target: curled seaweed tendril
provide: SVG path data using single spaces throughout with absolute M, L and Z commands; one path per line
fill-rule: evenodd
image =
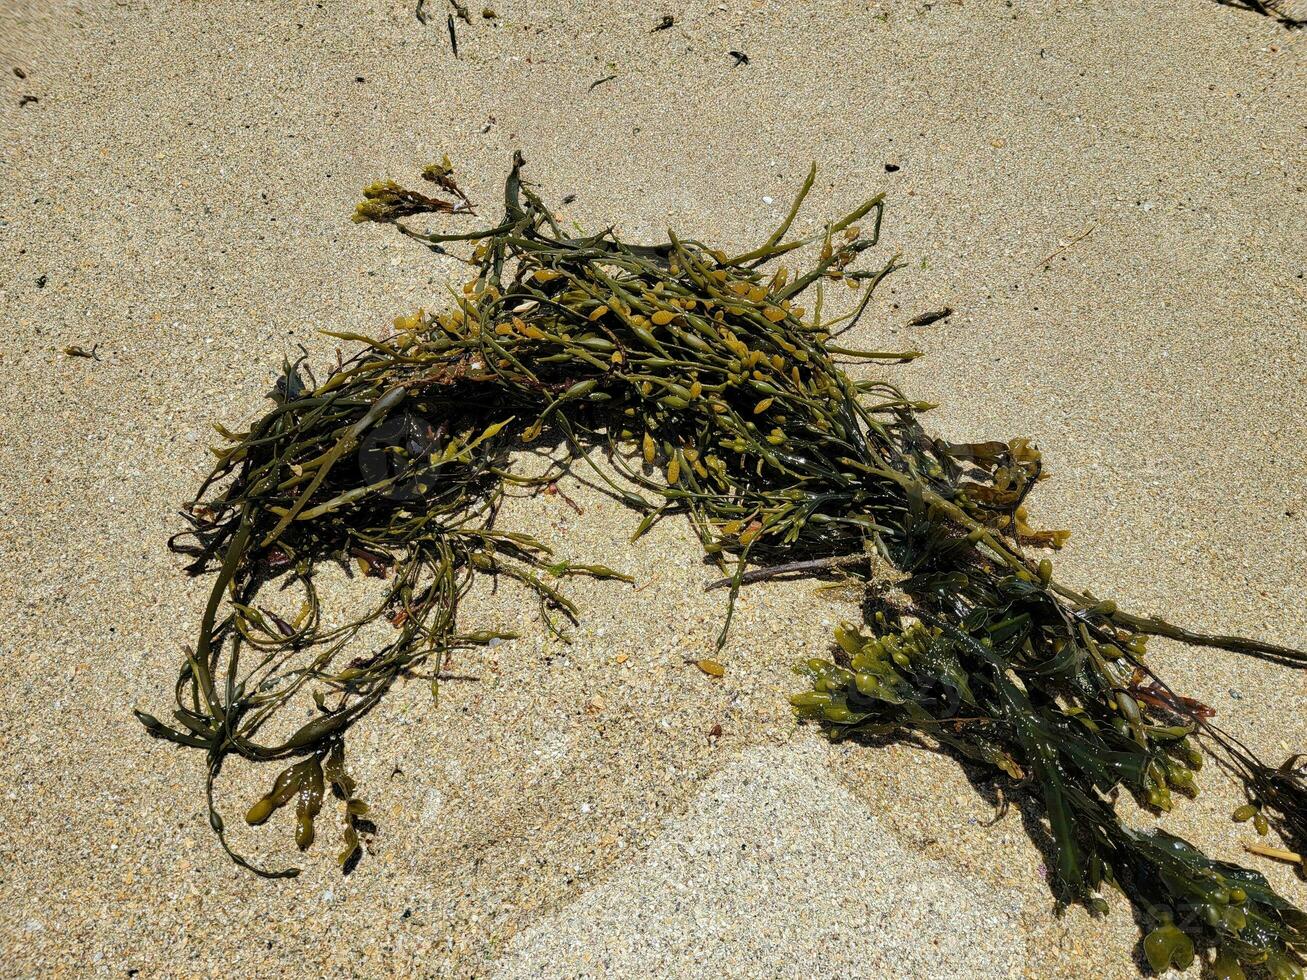
M 1294 760 L 1272 767 L 1211 721 L 1211 710 L 1172 691 L 1146 664 L 1148 636 L 1228 649 L 1301 669 L 1307 654 L 1254 640 L 1201 634 L 1128 612 L 1057 582 L 1049 559 L 1032 560 L 1023 547 L 1060 548 L 1066 533 L 1033 530 L 1024 503 L 1043 473 L 1040 453 L 1025 439 L 953 445 L 927 434 L 918 417 L 927 407 L 883 380 L 855 380 L 841 362 L 908 362 L 916 352 L 851 350 L 834 341 L 860 318 L 897 258 L 864 272 L 854 262 L 878 243 L 884 198 L 874 197 L 811 236 L 788 237 L 816 171 L 812 170 L 780 227 L 758 248 L 733 256 L 672 234 L 658 245 L 626 244 L 612 232 L 571 236 L 522 179 L 519 155 L 507 179 L 500 224 L 456 235 L 419 232 L 400 222 L 417 214 L 471 212 L 447 161 L 425 174 L 451 201 L 380 183 L 369 188 L 356 218 L 387 223 L 433 250 L 471 242 L 473 275 L 445 312 L 403 315 L 385 340 L 335 333 L 364 347 L 320 383 L 290 364 L 272 393 L 275 405 L 245 432 L 229 433 L 173 547 L 193 557 L 192 573 L 217 570 L 197 641 L 181 667 L 171 723 L 137 713 L 152 735 L 208 752 L 211 823 L 227 847 L 212 787 L 227 758 L 290 763 L 246 816 L 255 825 L 295 801 L 298 845 L 309 847 L 328 784 L 343 809 L 346 864 L 357 859 L 366 810 L 344 770 L 343 737 L 403 677 L 437 680 L 451 652 L 511 634 L 459 632 L 455 612 L 476 576 L 511 576 L 539 596 L 545 624 L 560 635 L 577 610 L 558 585 L 568 575 L 627 578 L 607 567 L 560 560 L 535 537 L 495 526 L 508 487 L 545 487 L 567 469 L 587 465 L 598 485 L 641 516 L 635 537 L 672 512 L 685 514 L 730 589 L 721 640 L 741 585 L 773 573 L 855 576 L 875 596 L 884 569 L 893 570 L 895 599 L 869 603 L 865 624 L 840 627 L 834 658 L 801 665 L 812 689 L 793 698 L 796 710 L 841 738 L 918 732 L 1028 785 L 1047 811 L 1060 895 L 1099 908 L 1104 882 L 1123 890 L 1149 926 L 1143 954 L 1158 971 L 1210 953 L 1226 976 L 1259 964 L 1278 976 L 1300 976 L 1307 921 L 1254 871 L 1210 859 L 1178 837 L 1129 829 L 1115 813 L 1122 790 L 1155 811 L 1198 791 L 1193 774 L 1208 755 L 1243 779 L 1253 816 L 1291 842 L 1307 838 L 1307 788 Z M 331 561 L 379 579 L 381 595 L 342 624 L 324 614 L 315 575 Z M 822 320 L 823 289 L 841 282 L 861 292 L 848 317 Z M 536 444 L 551 447 L 549 471 L 533 478 L 514 471 L 512 452 Z M 303 595 L 299 614 L 281 617 L 255 603 L 271 584 Z M 818 257 L 793 275 L 775 261 L 811 244 Z M 390 637 L 352 658 L 375 623 Z M 286 720 L 310 703 L 314 715 L 296 728 Z M 811 315 L 797 304 L 812 289 Z

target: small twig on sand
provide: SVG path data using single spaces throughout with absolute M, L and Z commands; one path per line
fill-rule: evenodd
M 1045 266 L 1057 257 L 1085 238 L 1095 230 L 1097 225 L 1092 223 L 1080 233 L 1073 238 L 1061 245 L 1039 262 L 1035 264 L 1033 268 L 1038 269 Z
M 545 492 L 550 495 L 556 495 L 561 499 L 574 511 L 579 515 L 584 515 L 583 509 L 559 487 L 557 483 L 553 482 L 547 486 Z
M 796 573 L 805 573 L 833 569 L 844 565 L 853 564 L 866 558 L 864 554 L 855 554 L 803 561 L 785 563 L 753 570 L 745 573 L 740 580 L 741 584 L 751 584 L 785 574 Z M 705 592 L 727 587 L 733 583 L 733 578 L 724 578 L 705 585 Z
M 1303 855 L 1284 849 L 1269 846 L 1254 842 L 1245 842 L 1243 846 L 1245 850 L 1251 853 L 1277 860 L 1304 866 L 1304 859 Z

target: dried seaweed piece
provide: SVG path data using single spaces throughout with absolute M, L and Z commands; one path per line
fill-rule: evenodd
M 473 274 L 444 312 L 403 315 L 385 340 L 335 333 L 364 347 L 319 384 L 287 364 L 269 411 L 245 432 L 230 432 L 174 546 L 193 559 L 191 571 L 216 570 L 196 644 L 179 671 L 172 722 L 138 714 L 150 734 L 208 753 L 211 825 L 227 845 L 212 791 L 225 759 L 292 762 L 253 816 L 303 794 L 302 826 L 314 813 L 318 767 L 347 807 L 346 863 L 360 854 L 353 789 L 334 762 L 348 730 L 405 677 L 431 680 L 454 651 L 504 634 L 458 632 L 457 606 L 476 576 L 510 576 L 538 596 L 543 624 L 560 635 L 577 608 L 553 582 L 572 574 L 612 576 L 612 569 L 556 559 L 544 543 L 495 522 L 506 486 L 549 487 L 565 468 L 590 465 L 601 451 L 613 467 L 591 467 L 601 486 L 640 515 L 636 537 L 668 514 L 683 513 L 731 586 L 720 637 L 750 569 L 853 576 L 868 583 L 868 628 L 840 627 L 835 656 L 803 665 L 811 686 L 794 705 L 837 737 L 925 735 L 1032 788 L 1048 814 L 1060 895 L 1099 908 L 1104 883 L 1116 884 L 1139 908 L 1156 962 L 1215 956 L 1228 973 L 1260 962 L 1293 973 L 1307 944 L 1307 922 L 1253 871 L 1210 860 L 1178 837 L 1132 831 L 1115 812 L 1122 795 L 1160 812 L 1198 790 L 1194 774 L 1206 755 L 1244 779 L 1258 821 L 1298 840 L 1307 821 L 1307 790 L 1293 760 L 1272 768 L 1159 677 L 1145 661 L 1150 634 L 1304 667 L 1307 654 L 1256 640 L 1196 633 L 1078 592 L 1057 579 L 1051 561 L 1027 556 L 1026 543 L 1061 544 L 1061 534 L 1031 529 L 1025 501 L 1043 474 L 1040 453 L 1025 439 L 952 445 L 927 433 L 919 418 L 926 407 L 885 382 L 855 380 L 841 365 L 848 358 L 900 363 L 916 352 L 851 350 L 831 340 L 866 310 L 876 287 L 899 263 L 859 271 L 855 261 L 878 243 L 885 202 L 879 194 L 806 239 L 787 236 L 816 175 L 813 168 L 783 222 L 762 245 L 735 257 L 674 235 L 654 245 L 624 243 L 611 231 L 573 237 L 523 180 L 518 156 L 504 186 L 505 217 L 493 227 L 458 233 L 419 232 L 401 223 L 411 215 L 457 209 L 388 183 L 367 189 L 361 219 L 393 223 L 409 238 L 435 248 L 470 241 Z M 327 617 L 313 577 L 320 565 L 362 557 L 382 595 L 365 608 Z M 864 292 L 847 321 L 828 321 L 799 307 L 801 294 L 826 282 L 851 282 Z M 512 470 L 511 450 L 541 441 L 558 451 L 548 472 L 529 478 Z M 270 617 L 255 604 L 260 589 L 272 584 L 303 599 L 298 615 Z M 764 271 L 762 267 L 809 244 L 820 251 L 809 269 Z M 392 639 L 362 654 L 353 649 L 366 625 L 392 623 Z M 873 592 L 875 565 L 894 570 L 897 602 Z M 317 714 L 287 736 L 285 721 L 308 702 Z M 364 465 L 369 445 L 394 456 L 385 468 Z
M 364 200 L 357 205 L 352 220 L 356 222 L 372 222 L 391 223 L 401 218 L 430 213 L 454 213 L 459 210 L 458 206 L 451 202 L 402 188 L 393 181 L 379 181 L 364 189 Z
M 437 184 L 442 190 L 457 197 L 461 202 L 461 208 L 455 208 L 470 214 L 475 214 L 475 210 L 467 196 L 457 184 L 453 177 L 453 166 L 446 154 L 440 163 L 429 165 L 423 168 L 421 175 L 423 179 Z

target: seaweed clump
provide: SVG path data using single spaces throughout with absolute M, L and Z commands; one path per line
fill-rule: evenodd
M 558 561 L 543 541 L 495 523 L 507 487 L 543 487 L 567 469 L 588 464 L 598 484 L 639 515 L 636 537 L 665 515 L 683 513 L 731 589 L 721 636 L 724 640 L 735 595 L 746 582 L 781 571 L 854 575 L 873 597 L 864 624 L 839 627 L 834 656 L 800 665 L 811 689 L 794 697 L 795 710 L 841 738 L 923 733 L 970 759 L 1008 774 L 1043 802 L 1051 833 L 1058 895 L 1099 909 L 1107 883 L 1127 894 L 1148 927 L 1143 953 L 1157 971 L 1205 956 L 1227 977 L 1258 965 L 1281 977 L 1301 976 L 1307 920 L 1252 870 L 1210 859 L 1179 837 L 1130 829 L 1116 813 L 1122 793 L 1159 812 L 1198 790 L 1194 774 L 1208 755 L 1241 777 L 1257 819 L 1291 841 L 1307 838 L 1307 786 L 1291 762 L 1274 768 L 1212 722 L 1210 710 L 1176 693 L 1147 665 L 1146 640 L 1157 635 L 1304 667 L 1304 653 L 1258 641 L 1196 633 L 1070 589 L 1025 549 L 1060 547 L 1066 534 L 1032 529 L 1024 501 L 1043 473 L 1040 453 L 1026 440 L 954 444 L 928 434 L 919 419 L 927 407 L 883 380 L 857 380 L 843 364 L 908 362 L 916 352 L 854 350 L 835 341 L 865 313 L 877 284 L 898 267 L 895 257 L 866 271 L 854 263 L 878 242 L 885 202 L 877 195 L 809 237 L 788 237 L 816 173 L 811 171 L 784 221 L 761 246 L 735 256 L 674 234 L 656 245 L 627 244 L 613 232 L 571 236 L 522 177 L 518 155 L 506 182 L 501 222 L 456 235 L 421 232 L 399 222 L 412 215 L 470 211 L 447 162 L 425 174 L 451 201 L 380 183 L 368 189 L 356 219 L 386 222 L 435 251 L 466 241 L 472 273 L 445 311 L 401 315 L 386 340 L 334 333 L 363 347 L 319 384 L 301 363 L 286 366 L 269 410 L 246 431 L 229 433 L 173 547 L 192 556 L 191 572 L 216 571 L 196 644 L 183 659 L 171 722 L 137 712 L 150 734 L 207 752 L 210 822 L 234 860 L 267 876 L 298 873 L 257 867 L 230 849 L 213 786 L 227 758 L 291 763 L 246 816 L 255 825 L 295 800 L 299 847 L 309 846 L 328 782 L 341 805 L 347 866 L 358 859 L 366 811 L 344 769 L 343 737 L 402 678 L 427 677 L 435 688 L 450 652 L 512 634 L 459 631 L 458 603 L 477 576 L 511 576 L 539 596 L 545 624 L 556 632 L 577 610 L 559 586 L 566 576 L 624 577 L 603 566 Z M 332 561 L 379 579 L 372 602 L 340 622 L 324 613 L 315 574 Z M 548 473 L 530 477 L 514 470 L 512 453 L 535 442 L 553 447 Z M 299 613 L 285 617 L 256 604 L 259 591 L 271 584 L 301 594 Z M 823 320 L 824 289 L 836 283 L 861 291 L 849 315 Z M 809 245 L 817 258 L 795 273 L 775 263 Z M 387 637 L 358 654 L 378 626 Z

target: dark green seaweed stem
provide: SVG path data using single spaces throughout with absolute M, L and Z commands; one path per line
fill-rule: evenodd
M 853 379 L 840 362 L 903 362 L 916 353 L 848 350 L 833 339 L 861 316 L 895 259 L 863 272 L 853 262 L 877 244 L 884 203 L 878 195 L 808 239 L 788 234 L 814 176 L 810 173 L 786 219 L 760 247 L 735 256 L 672 235 L 660 245 L 627 245 L 612 232 L 572 237 L 523 181 L 518 157 L 506 182 L 504 219 L 494 227 L 458 234 L 424 234 L 398 222 L 415 214 L 468 210 L 447 164 L 430 172 L 449 202 L 382 183 L 369 188 L 356 218 L 389 223 L 437 252 L 454 242 L 472 243 L 471 276 L 444 312 L 401 316 L 387 340 L 336 334 L 364 348 L 318 384 L 301 364 L 286 366 L 269 411 L 245 432 L 230 433 L 174 547 L 193 556 L 192 573 L 218 568 L 197 641 L 181 667 L 172 722 L 137 713 L 151 734 L 207 752 L 212 825 L 227 846 L 213 785 L 228 757 L 291 763 L 246 816 L 255 825 L 295 800 L 298 844 L 307 848 L 329 785 L 347 835 L 341 862 L 356 861 L 367 813 L 344 769 L 343 735 L 402 678 L 425 677 L 434 685 L 450 652 L 509 634 L 459 632 L 456 607 L 476 576 L 511 576 L 538 595 L 550 630 L 577 611 L 558 586 L 567 575 L 616 576 L 609 568 L 558 561 L 541 541 L 496 526 L 506 489 L 541 486 L 576 466 L 640 516 L 636 537 L 666 514 L 683 513 L 732 586 L 721 635 L 746 572 L 779 567 L 856 576 L 867 583 L 866 622 L 839 628 L 834 656 L 802 665 L 811 689 L 793 698 L 797 711 L 839 737 L 923 735 L 1028 787 L 1046 809 L 1058 895 L 1099 909 L 1104 882 L 1126 893 L 1148 929 L 1143 952 L 1158 971 L 1205 955 L 1225 977 L 1257 964 L 1279 977 L 1301 976 L 1307 921 L 1254 871 L 1213 860 L 1170 834 L 1132 830 L 1116 814 L 1122 793 L 1155 812 L 1198 790 L 1193 775 L 1207 754 L 1243 779 L 1254 823 L 1300 845 L 1307 837 L 1307 781 L 1294 759 L 1273 768 L 1210 720 L 1210 710 L 1173 692 L 1148 666 L 1145 643 L 1154 634 L 1304 667 L 1304 653 L 1250 640 L 1192 633 L 1067 588 L 1024 549 L 1061 546 L 1063 533 L 1031 530 L 1023 502 L 1041 475 L 1041 456 L 1026 439 L 956 445 L 927 434 L 917 418 L 926 407 L 883 381 Z M 378 578 L 373 604 L 338 623 L 323 612 L 316 575 L 330 561 Z M 848 318 L 822 320 L 823 290 L 837 283 L 862 291 Z M 298 592 L 299 613 L 278 616 L 256 602 L 264 585 Z M 514 472 L 514 453 L 544 445 L 552 462 L 540 477 Z M 776 261 L 808 244 L 817 255 L 812 267 L 791 274 Z M 360 632 L 379 627 L 389 638 L 359 654 Z M 811 314 L 797 305 L 811 291 Z

